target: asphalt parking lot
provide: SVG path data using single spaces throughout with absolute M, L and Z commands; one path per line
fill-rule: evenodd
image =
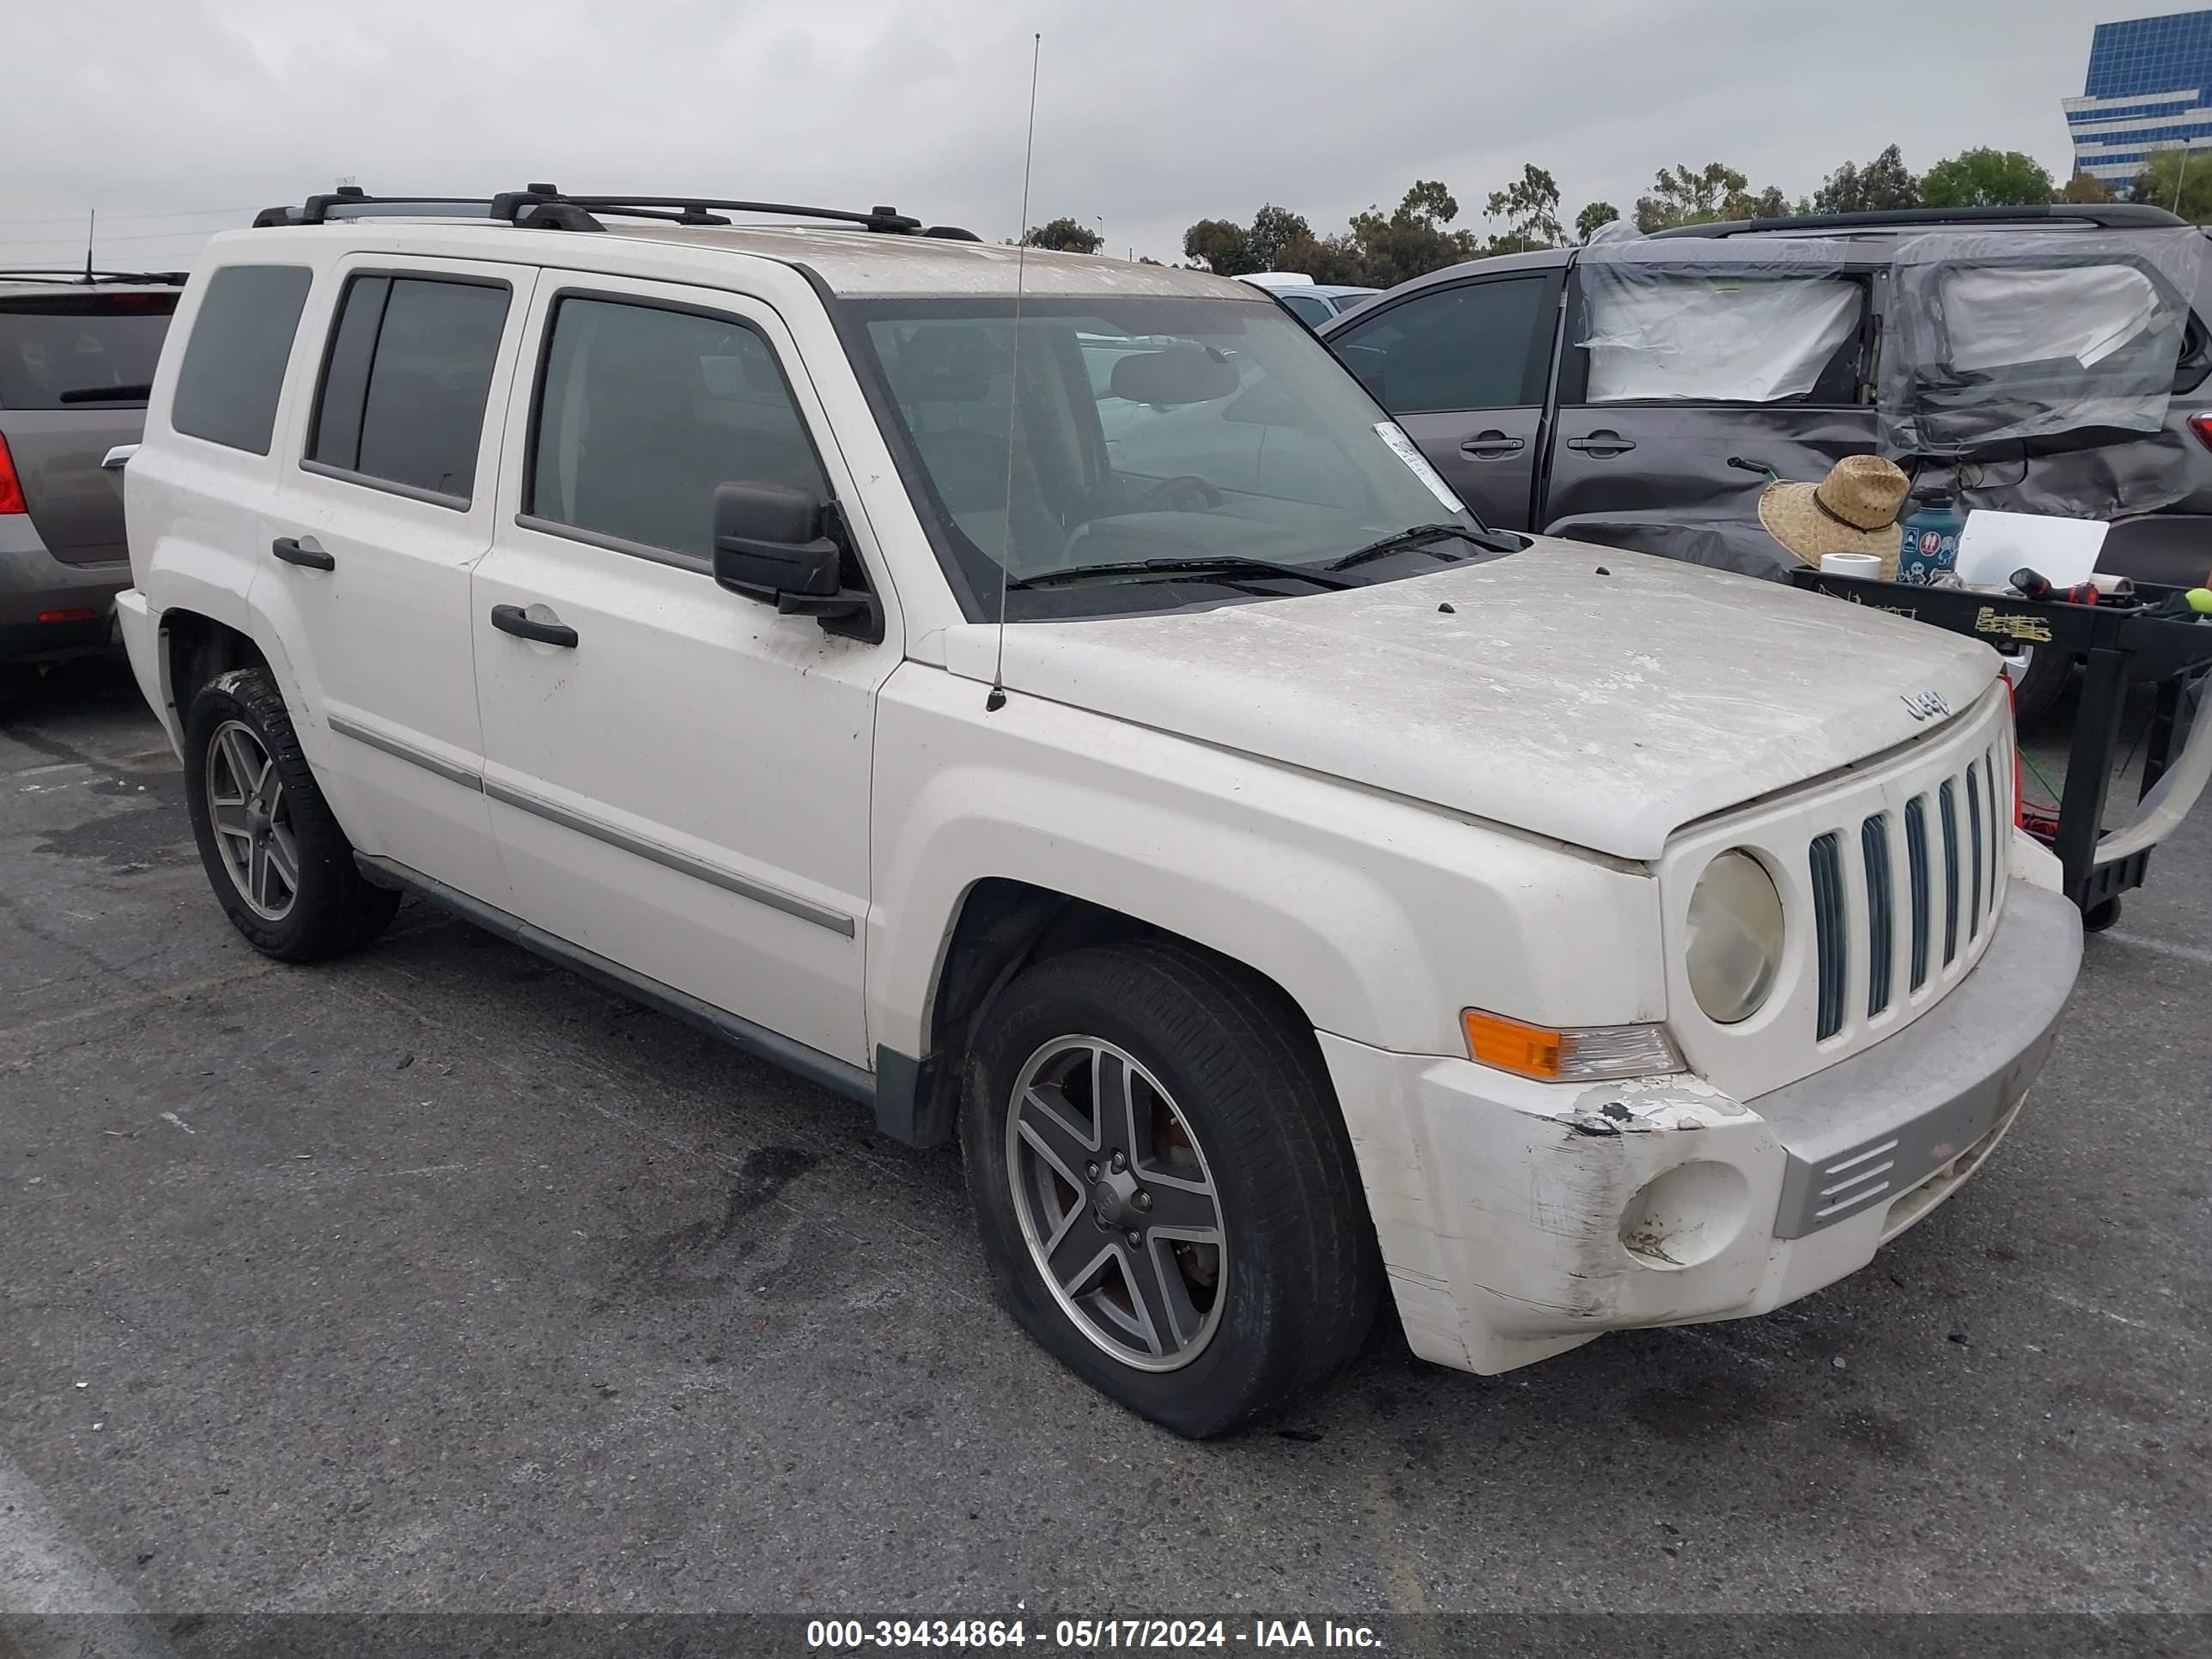
M 380 945 L 338 964 L 291 969 L 258 959 L 216 908 L 191 843 L 177 764 L 125 673 L 100 666 L 55 676 L 0 718 L 0 1572 L 93 1574 L 144 1609 L 702 1609 L 994 1615 L 1014 1609 L 1364 1613 L 1489 1609 L 2203 1611 L 2211 1553 L 2212 811 L 2185 828 L 2112 933 L 2094 939 L 2063 1043 L 2018 1129 L 1977 1182 L 1857 1277 L 1762 1320 L 1619 1336 L 1501 1379 L 1433 1370 L 1381 1340 L 1343 1382 L 1282 1423 L 1225 1444 L 1188 1445 L 1105 1404 L 1032 1346 L 991 1302 L 954 1155 L 910 1152 L 878 1139 L 859 1109 L 411 902 Z

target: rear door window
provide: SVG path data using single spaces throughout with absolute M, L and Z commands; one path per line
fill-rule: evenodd
M 98 295 L 58 293 L 0 299 L 0 409 L 49 410 L 77 407 L 125 408 L 143 406 L 175 303 L 175 295 L 158 294 Z
M 1595 263 L 1581 267 L 1580 327 L 1573 342 L 1585 357 L 1583 398 L 1588 404 L 1661 402 L 1850 404 L 1857 399 L 1867 289 L 1864 283 L 1843 276 L 1747 277 L 1741 273 L 1673 272 L 1646 264 Z
M 1557 277 L 1549 273 L 1441 288 L 1389 307 L 1333 337 L 1329 344 L 1380 403 L 1396 415 L 1526 406 L 1541 403 L 1549 356 Z
M 831 491 L 774 351 L 759 332 L 735 318 L 572 295 L 560 298 L 550 318 L 524 495 L 524 513 L 544 526 L 574 528 L 623 543 L 710 560 L 714 491 L 725 482 L 769 483 L 798 489 L 823 501 Z
M 465 507 L 472 497 L 486 403 L 512 295 L 504 283 L 402 276 L 362 275 L 349 281 L 332 330 L 306 459 L 314 465 Z
M 231 265 L 216 270 L 210 278 L 191 330 L 171 405 L 170 422 L 174 430 L 252 453 L 267 455 L 287 366 L 313 275 L 307 268 L 283 265 Z

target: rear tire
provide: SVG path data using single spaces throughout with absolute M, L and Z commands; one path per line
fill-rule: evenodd
M 1276 1410 L 1354 1357 L 1382 1299 L 1381 1265 L 1352 1155 L 1310 1027 L 1279 991 L 1243 969 L 1180 942 L 1143 941 L 1085 950 L 1033 965 L 1006 988 L 987 1013 L 964 1078 L 962 1135 L 967 1176 L 984 1244 L 1003 1296 L 1021 1325 L 1072 1370 L 1129 1409 L 1194 1438 L 1230 1432 Z
M 336 821 L 297 743 L 291 717 L 267 670 L 255 666 L 221 674 L 195 694 L 187 713 L 184 747 L 189 811 L 203 861 L 218 900 L 239 932 L 261 952 L 287 962 L 313 962 L 358 947 L 382 933 L 398 908 L 399 894 L 365 882 L 356 866 L 353 848 Z

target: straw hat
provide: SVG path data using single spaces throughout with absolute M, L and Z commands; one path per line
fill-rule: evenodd
M 1871 554 L 1882 559 L 1882 579 L 1894 580 L 1901 548 L 1897 518 L 1909 489 L 1907 477 L 1892 462 L 1874 455 L 1853 455 L 1838 461 L 1820 484 L 1778 482 L 1768 484 L 1759 501 L 1759 521 L 1783 546 L 1803 562 L 1817 568 L 1822 555 L 1839 551 Z

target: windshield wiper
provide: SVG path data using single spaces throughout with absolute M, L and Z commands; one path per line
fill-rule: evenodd
M 1026 578 L 1011 579 L 1008 585 L 1016 589 L 1036 589 L 1089 578 L 1114 576 L 1142 577 L 1172 580 L 1182 577 L 1276 577 L 1302 580 L 1326 589 L 1340 590 L 1362 585 L 1329 574 L 1330 567 L 1308 567 L 1234 556 L 1223 555 L 1096 563 L 1048 571 Z
M 1441 522 L 1413 526 L 1372 542 L 1322 567 L 1330 571 L 1340 571 L 1407 547 L 1449 537 L 1460 538 L 1486 550 L 1504 553 L 1522 550 L 1526 543 L 1510 532 L 1475 528 L 1455 522 Z
M 82 387 L 64 391 L 59 395 L 58 401 L 64 405 L 98 401 L 143 401 L 150 397 L 150 384 L 131 385 Z

